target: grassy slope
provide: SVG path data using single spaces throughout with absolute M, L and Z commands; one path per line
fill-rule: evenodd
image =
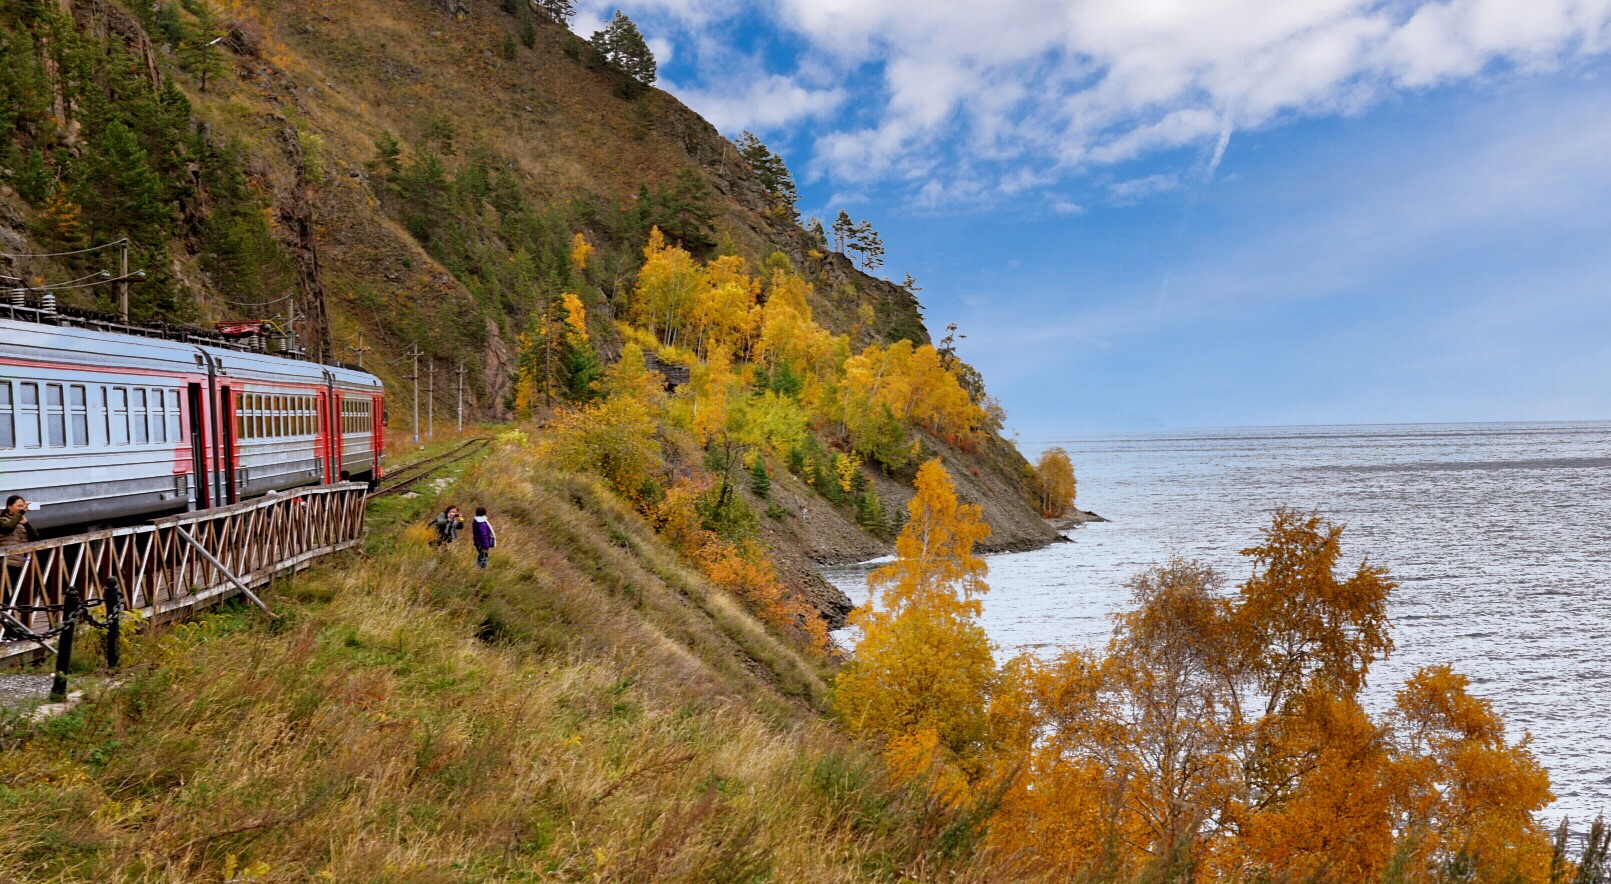
M 1010 874 L 960 850 L 962 826 L 879 781 L 876 762 L 847 744 L 819 715 L 824 688 L 817 666 L 771 635 L 732 600 L 689 574 L 628 510 L 587 483 L 550 475 L 502 451 L 470 470 L 450 494 L 488 504 L 499 517 L 500 543 L 491 569 L 478 573 L 466 548 L 430 551 L 396 527 L 377 529 L 366 555 L 327 564 L 270 592 L 283 618 L 274 624 L 239 608 L 140 642 L 123 686 L 42 727 L 0 725 L 0 880 L 219 880 L 246 871 L 263 881 L 522 880 L 861 880 L 916 874 L 983 880 Z M 441 499 L 383 503 L 378 520 L 407 525 Z

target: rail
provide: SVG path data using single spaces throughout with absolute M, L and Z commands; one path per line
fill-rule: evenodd
M 390 471 L 382 480 L 380 486 L 371 496 L 378 498 L 400 493 L 437 471 L 462 461 L 481 451 L 490 441 L 484 437 L 478 437 L 465 441 L 454 448 L 434 456 L 418 460 Z
M 0 612 L 36 635 L 49 635 L 62 626 L 63 614 L 78 599 L 105 599 L 108 592 L 120 593 L 123 610 L 140 610 L 149 621 L 164 622 L 242 592 L 255 600 L 251 590 L 269 582 L 277 574 L 300 570 L 319 557 L 355 546 L 361 541 L 367 493 L 364 483 L 344 483 L 296 490 L 238 504 L 163 518 L 143 525 L 90 532 L 13 546 L 0 555 Z M 45 651 L 44 643 L 34 638 L 17 638 L 15 629 L 0 636 L 0 662 Z

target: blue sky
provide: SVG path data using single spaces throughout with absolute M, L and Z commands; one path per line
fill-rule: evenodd
M 963 356 L 980 368 L 1024 441 L 1113 429 L 1266 424 L 1611 419 L 1611 0 L 1102 0 L 1008 0 L 987 6 L 883 0 L 637 0 L 621 7 L 641 25 L 661 61 L 661 84 L 732 136 L 749 128 L 786 157 L 802 186 L 802 212 L 830 218 L 841 209 L 874 222 L 889 249 L 884 275 L 917 277 L 931 330 L 960 324 Z M 574 27 L 589 34 L 615 5 L 584 3 Z

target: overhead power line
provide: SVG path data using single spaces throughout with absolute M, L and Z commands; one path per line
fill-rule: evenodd
M 39 259 L 71 256 L 95 252 L 119 246 L 127 242 L 125 238 L 108 243 L 67 252 L 28 254 L 17 254 L 0 252 L 0 257 L 12 259 Z

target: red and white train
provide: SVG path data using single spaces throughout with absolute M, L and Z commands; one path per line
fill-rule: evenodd
M 190 340 L 142 336 L 132 327 L 35 309 L 0 306 L 0 496 L 19 494 L 42 505 L 29 521 L 43 531 L 111 523 L 221 505 L 268 492 L 347 479 L 374 482 L 382 475 L 384 451 L 382 382 L 368 372 L 232 347 L 227 339 L 205 333 L 179 335 Z

